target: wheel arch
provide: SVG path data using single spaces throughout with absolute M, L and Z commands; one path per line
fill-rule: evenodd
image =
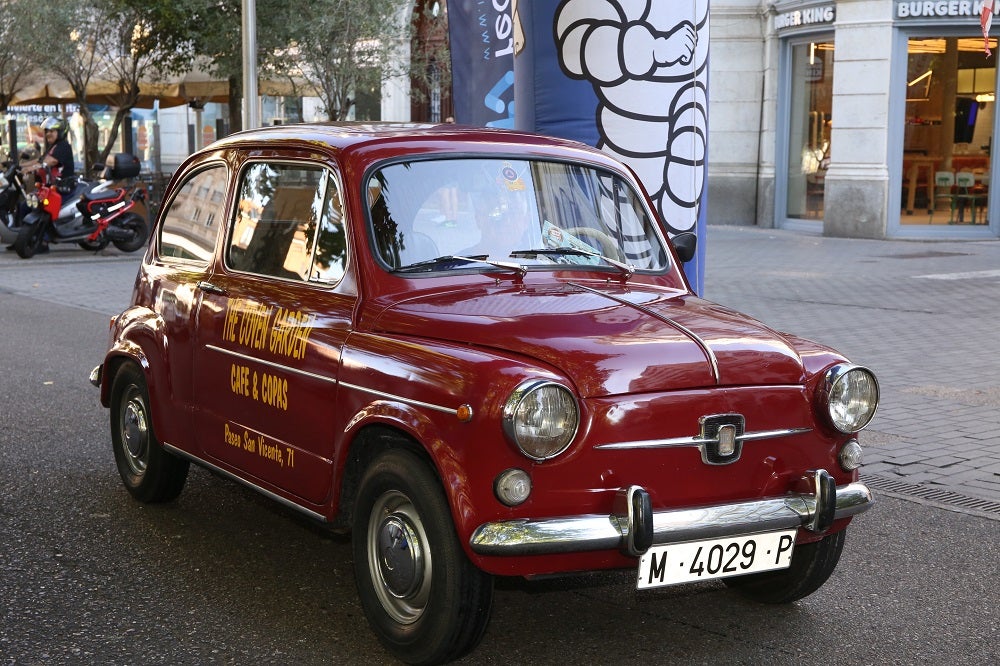
M 339 488 L 337 508 L 331 524 L 336 529 L 350 530 L 354 520 L 354 509 L 361 480 L 368 466 L 381 454 L 392 449 L 401 449 L 413 453 L 426 463 L 444 489 L 451 505 L 450 494 L 444 486 L 441 473 L 431 454 L 415 433 L 401 422 L 385 419 L 377 419 L 360 425 L 353 430 L 339 466 Z

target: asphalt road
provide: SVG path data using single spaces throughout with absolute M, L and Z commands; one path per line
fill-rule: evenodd
M 117 478 L 106 418 L 86 375 L 104 353 L 108 316 L 81 297 L 63 299 L 40 277 L 32 286 L 12 291 L 0 278 L 0 559 L 0 664 L 392 664 L 367 627 L 354 590 L 349 542 L 321 530 L 303 518 L 235 484 L 194 468 L 179 501 L 166 506 L 144 506 L 132 501 Z M 492 664 L 552 663 L 569 664 L 983 664 L 1000 663 L 1000 563 L 1000 521 L 883 495 L 874 509 L 853 522 L 839 570 L 821 591 L 791 606 L 767 607 L 744 601 L 716 582 L 636 593 L 633 572 L 536 581 L 499 580 L 491 625 L 479 649 L 461 663 Z M 91 268 L 75 268 L 81 293 L 104 288 L 92 279 L 112 266 L 96 257 Z M 114 298 L 127 298 L 128 284 L 107 285 Z

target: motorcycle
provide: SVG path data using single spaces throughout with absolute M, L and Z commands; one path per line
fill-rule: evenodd
M 134 211 L 138 206 L 145 206 L 146 193 L 144 188 L 133 183 L 125 187 L 111 188 L 112 182 L 135 178 L 139 172 L 139 162 L 134 156 L 122 153 L 113 156 L 105 167 L 101 182 L 96 184 L 78 179 L 55 182 L 48 168 L 44 167 L 39 171 L 44 175 L 35 192 L 26 195 L 29 211 L 24 217 L 13 247 L 21 258 L 30 258 L 47 242 L 75 242 L 85 249 L 99 251 L 111 243 L 123 252 L 133 252 L 145 246 L 149 236 L 149 224 L 147 218 Z
M 13 244 L 18 234 L 21 222 L 22 210 L 21 204 L 25 201 L 25 189 L 19 161 L 11 154 L 2 165 L 3 170 L 0 174 L 0 243 L 7 245 Z M 26 158 L 26 154 L 22 154 L 22 159 Z

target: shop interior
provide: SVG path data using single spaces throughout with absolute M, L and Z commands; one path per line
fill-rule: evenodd
M 996 103 L 996 75 L 995 58 L 985 57 L 983 38 L 910 38 L 908 45 L 908 61 L 900 222 L 904 225 L 988 225 L 989 192 L 992 138 Z M 991 49 L 996 50 L 996 40 L 992 40 Z

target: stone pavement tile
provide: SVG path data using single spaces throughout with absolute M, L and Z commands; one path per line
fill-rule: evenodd
M 934 467 L 942 468 L 943 467 L 951 467 L 968 461 L 968 458 L 952 456 L 950 455 L 945 455 L 935 458 L 926 458 L 923 462 Z

